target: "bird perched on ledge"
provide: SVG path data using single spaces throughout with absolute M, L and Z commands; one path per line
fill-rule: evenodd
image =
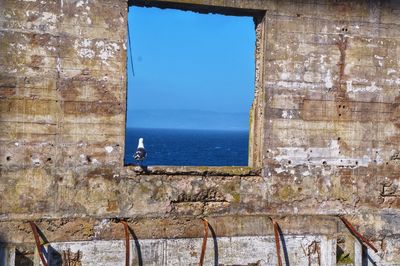
M 135 160 L 139 162 L 139 165 L 145 159 L 146 155 L 146 151 L 144 147 L 143 138 L 139 138 L 138 146 L 136 151 L 133 157 L 134 157 Z

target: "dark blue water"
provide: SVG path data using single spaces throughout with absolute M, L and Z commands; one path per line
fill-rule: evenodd
M 147 153 L 147 157 L 143 164 L 148 166 L 155 165 L 188 166 L 244 166 L 248 165 L 248 131 L 221 131 L 199 130 L 163 129 L 147 129 L 127 128 L 126 136 L 125 159 L 125 164 L 135 164 L 133 155 L 136 150 L 139 137 L 144 138 L 144 143 Z

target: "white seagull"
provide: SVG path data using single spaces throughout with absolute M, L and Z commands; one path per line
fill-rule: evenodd
M 139 138 L 138 146 L 136 151 L 133 157 L 137 161 L 139 161 L 139 163 L 145 159 L 146 155 L 146 151 L 144 147 L 143 140 L 143 138 Z

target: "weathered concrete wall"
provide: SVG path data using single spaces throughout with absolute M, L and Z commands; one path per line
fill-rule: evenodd
M 219 222 L 218 236 L 233 237 L 239 230 L 242 237 L 272 235 L 272 230 L 261 230 L 254 215 L 273 216 L 296 246 L 295 235 L 328 237 L 343 242 L 346 231 L 334 216 L 344 213 L 380 249 L 374 260 L 382 264 L 400 264 L 400 27 L 398 20 L 400 5 L 397 1 L 335 1 L 211 0 L 129 1 L 133 4 L 191 9 L 203 12 L 215 11 L 232 14 L 257 14 L 256 96 L 253 108 L 251 162 L 257 168 L 149 168 L 147 172 L 123 165 L 126 99 L 126 34 L 127 0 L 94 0 L 20 1 L 0 0 L 0 203 L 0 241 L 16 245 L 27 244 L 28 253 L 33 251 L 33 239 L 26 221 L 44 219 L 38 225 L 51 242 L 94 240 L 97 223 L 103 218 L 128 217 L 134 227 L 139 222 L 147 224 L 135 230 L 142 238 L 201 237 L 201 228 L 193 225 L 194 218 L 204 216 L 215 217 Z M 293 229 L 302 217 L 316 230 L 311 232 L 305 227 Z M 122 234 L 109 233 L 104 239 L 122 239 Z M 147 225 L 155 218 L 164 230 Z M 173 226 L 169 219 L 175 219 L 181 230 L 172 230 Z M 239 241 L 236 248 L 246 250 L 247 244 Z M 232 225 L 231 214 L 243 221 Z M 258 248 L 258 244 L 251 241 L 250 247 Z M 85 216 L 92 222 L 80 221 Z

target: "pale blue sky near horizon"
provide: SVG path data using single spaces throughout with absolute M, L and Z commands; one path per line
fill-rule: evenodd
M 230 128 L 248 128 L 248 115 L 254 95 L 255 61 L 255 31 L 252 17 L 241 17 L 210 14 L 202 14 L 181 10 L 135 7 L 130 6 L 128 16 L 131 48 L 127 50 L 128 100 L 127 127 L 190 128 L 211 128 L 215 127 Z M 221 122 L 213 118 L 207 118 L 207 114 L 211 115 L 218 112 Z M 193 115 L 194 111 L 202 113 L 201 118 L 197 126 L 195 121 L 189 120 L 197 119 L 200 115 Z M 145 117 L 147 113 L 155 114 L 154 110 L 159 110 L 160 114 Z M 134 76 L 131 66 L 131 49 L 133 58 Z M 183 112 L 173 121 L 177 110 Z M 230 115 L 229 119 L 224 119 L 224 114 Z M 235 114 L 238 114 L 238 121 L 234 121 Z M 170 116 L 166 119 L 163 115 Z

